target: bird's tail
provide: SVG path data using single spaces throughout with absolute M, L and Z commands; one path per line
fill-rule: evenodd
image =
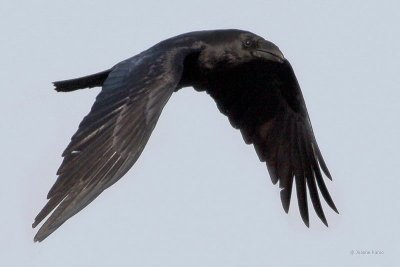
M 94 74 L 78 78 L 67 80 L 53 82 L 56 91 L 61 92 L 68 92 L 80 89 L 89 88 L 100 86 L 102 86 L 104 82 L 107 78 L 112 69 L 109 69 L 104 71 Z

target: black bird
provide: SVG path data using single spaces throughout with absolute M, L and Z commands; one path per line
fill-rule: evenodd
M 322 208 L 317 187 L 329 206 L 337 212 L 323 179 L 321 168 L 327 177 L 331 177 L 317 144 L 300 88 L 292 68 L 276 45 L 248 31 L 236 30 L 211 30 L 186 33 L 163 41 L 135 56 L 121 62 L 108 70 L 76 79 L 54 82 L 56 92 L 67 92 L 79 89 L 103 86 L 89 114 L 83 120 L 62 155 L 64 159 L 57 173 L 58 177 L 47 196 L 48 202 L 36 217 L 32 226 L 36 227 L 41 221 L 51 213 L 34 238 L 35 241 L 42 241 L 70 218 L 85 207 L 106 189 L 120 179 L 134 164 L 143 150 L 151 134 L 164 107 L 172 93 L 184 87 L 191 86 L 198 91 L 206 91 L 215 101 L 220 112 L 227 116 L 232 126 L 240 130 L 246 143 L 253 144 L 260 160 L 266 163 L 273 184 L 279 183 L 281 200 L 285 211 L 288 213 L 293 181 L 295 181 L 299 208 L 304 223 L 309 227 L 309 220 L 307 198 L 307 188 L 316 213 L 326 226 L 327 222 Z

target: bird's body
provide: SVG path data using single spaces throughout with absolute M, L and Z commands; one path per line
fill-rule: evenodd
M 48 195 L 48 202 L 36 218 L 33 227 L 37 225 L 47 216 L 52 213 L 35 236 L 35 241 L 42 241 L 66 221 L 95 199 L 99 194 L 118 180 L 133 166 L 143 150 L 160 115 L 162 110 L 172 93 L 184 87 L 191 86 L 200 91 L 205 91 L 215 100 L 220 111 L 228 117 L 233 127 L 240 130 L 246 143 L 253 144 L 261 161 L 266 162 L 273 183 L 279 182 L 283 207 L 288 212 L 293 179 L 297 190 L 300 211 L 304 222 L 308 225 L 308 209 L 306 192 L 308 188 L 314 209 L 323 222 L 327 224 L 319 199 L 318 188 L 329 206 L 337 211 L 324 183 L 320 169 L 330 178 L 330 175 L 318 148 L 300 89 L 290 64 L 275 45 L 252 33 L 238 30 L 218 30 L 186 33 L 163 41 L 143 52 L 118 64 L 106 71 L 76 79 L 55 82 L 56 90 L 66 92 L 84 88 L 103 86 L 89 114 L 84 118 L 63 154 L 64 160 L 57 173 L 58 177 Z

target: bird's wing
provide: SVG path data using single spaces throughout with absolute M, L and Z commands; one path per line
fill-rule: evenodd
M 89 114 L 81 122 L 78 130 L 73 136 L 70 143 L 62 155 L 64 159 L 57 173 L 58 177 L 48 194 L 48 202 L 35 219 L 33 227 L 37 226 L 47 215 L 51 214 L 33 239 L 40 242 L 53 232 L 67 220 L 81 210 L 92 201 L 103 191 L 117 181 L 131 168 L 138 158 L 147 142 L 164 106 L 173 92 L 180 80 L 183 68 L 183 62 L 186 55 L 195 51 L 191 49 L 176 49 L 172 51 L 162 51 L 143 53 L 117 64 L 109 75 Z
M 327 225 L 326 219 L 320 201 L 318 189 L 329 206 L 337 212 L 336 208 L 328 192 L 321 173 L 321 168 L 327 177 L 332 179 L 317 144 L 299 85 L 289 62 L 281 63 L 253 62 L 215 73 L 208 78 L 207 91 L 215 100 L 220 111 L 228 117 L 233 127 L 240 129 L 244 139 L 247 144 L 253 143 L 260 160 L 266 163 L 269 173 L 274 184 L 279 181 L 281 199 L 284 210 L 288 213 L 292 189 L 294 179 L 301 216 L 305 224 L 309 226 L 309 220 L 307 200 L 307 187 L 314 208 L 320 219 Z

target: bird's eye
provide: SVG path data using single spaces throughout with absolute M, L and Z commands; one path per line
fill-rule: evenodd
M 248 39 L 244 41 L 244 46 L 247 48 L 252 47 L 254 44 L 254 40 L 250 39 Z

